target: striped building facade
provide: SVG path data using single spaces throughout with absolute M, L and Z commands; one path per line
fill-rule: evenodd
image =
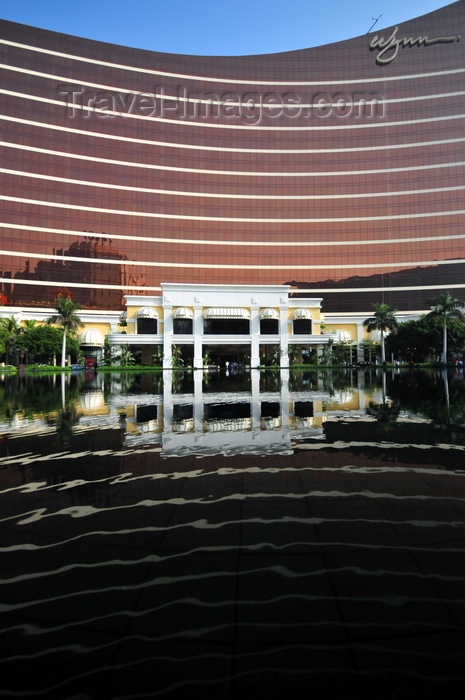
M 446 290 L 461 298 L 465 284 L 465 130 L 465 42 L 460 39 L 465 23 L 465 1 L 461 0 L 437 11 L 400 25 L 335 44 L 285 53 L 239 57 L 204 57 L 164 54 L 105 44 L 6 22 L 0 22 L 2 76 L 1 211 L 0 289 L 5 307 L 50 307 L 57 293 L 65 291 L 86 310 L 123 310 L 126 295 L 158 296 L 162 283 L 225 285 L 292 285 L 301 296 L 323 298 L 322 311 L 342 320 L 342 314 L 369 314 L 373 303 L 383 301 L 413 314 L 429 307 L 428 300 Z

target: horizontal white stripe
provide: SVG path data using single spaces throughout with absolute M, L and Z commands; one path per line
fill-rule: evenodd
M 195 92 L 187 97 L 175 95 L 171 96 L 164 93 L 157 93 L 155 85 L 155 91 L 137 91 L 122 87 L 83 81 L 68 77 L 36 71 L 7 64 L 0 63 L 0 68 L 10 71 L 47 79 L 60 82 L 67 87 L 75 86 L 80 88 L 87 87 L 118 94 L 133 95 L 148 95 L 152 98 L 160 100 L 168 101 L 172 98 L 176 102 L 192 104 L 193 103 L 207 105 L 224 105 L 224 100 L 203 99 L 196 96 Z M 455 92 L 421 95 L 388 99 L 383 98 L 377 101 L 383 104 L 390 104 L 441 99 L 465 95 L 465 91 L 455 91 Z M 320 106 L 313 103 L 298 103 L 285 106 L 295 108 L 320 109 Z M 85 107 L 73 103 L 73 107 L 89 111 L 98 111 L 93 108 Z M 228 106 L 240 106 L 242 102 L 228 101 Z M 351 106 L 360 106 L 365 104 L 365 99 L 359 102 L 353 102 Z M 119 115 L 119 112 L 108 111 L 104 114 L 113 115 Z M 272 110 L 272 105 L 266 105 L 267 109 Z M 197 88 L 197 92 L 205 93 L 205 91 Z M 276 105 L 280 110 L 284 105 Z M 63 89 L 58 92 L 68 92 Z M 135 114 L 136 118 L 140 116 Z
M 191 119 L 178 119 L 153 116 L 146 116 L 130 113 L 121 113 L 108 110 L 104 115 L 124 119 L 132 119 L 145 122 L 158 123 L 162 123 L 172 125 L 181 125 L 189 127 L 198 127 L 210 129 L 221 129 L 232 130 L 241 129 L 247 131 L 266 131 L 270 132 L 277 131 L 313 131 L 368 128 L 376 126 L 382 126 L 405 123 L 403 122 L 395 122 L 387 123 L 383 120 L 381 123 L 347 124 L 337 126 L 331 125 L 327 125 L 319 127 L 315 126 L 274 126 L 274 122 L 265 127 L 254 124 L 254 125 L 239 123 L 230 124 L 223 122 L 219 122 L 195 121 Z M 21 93 L 16 91 L 2 89 L 1 93 L 21 99 L 59 106 L 62 109 L 66 107 L 65 101 Z M 73 110 L 76 109 L 89 114 L 103 114 L 97 109 L 89 106 L 73 105 Z
M 63 85 L 59 87 L 71 87 L 78 88 L 78 90 L 56 90 L 61 94 L 67 92 L 84 92 L 80 89 L 84 87 L 97 89 L 101 91 L 116 94 L 124 94 L 129 96 L 148 95 L 152 98 L 169 102 L 171 100 L 183 103 L 191 103 L 207 105 L 223 105 L 225 100 L 210 100 L 208 97 L 204 99 L 197 97 L 194 91 L 191 95 L 186 97 L 155 92 L 159 86 L 155 86 L 155 91 L 145 90 L 132 90 L 128 88 L 78 80 L 74 78 L 41 72 L 6 64 L 0 63 L 0 67 L 8 71 L 15 72 L 31 76 L 53 80 L 56 85 L 57 80 Z M 462 91 L 457 93 L 448 93 L 444 95 L 406 98 L 397 98 L 388 102 L 399 102 L 426 99 L 436 99 L 442 97 L 460 95 L 464 94 Z M 298 107 L 313 109 L 318 107 L 312 103 L 302 104 L 296 105 L 292 104 L 286 105 L 293 108 Z M 72 107 L 93 111 L 97 110 L 74 103 Z M 228 100 L 228 106 L 240 106 L 242 101 L 235 102 Z M 359 106 L 365 102 L 353 102 L 353 106 Z M 120 114 L 110 111 L 105 111 L 105 114 Z M 272 105 L 267 105 L 267 109 L 273 109 Z M 205 93 L 204 88 L 196 91 Z M 276 108 L 280 108 L 284 105 L 276 105 Z M 385 103 L 383 98 L 380 102 Z
M 100 139 L 114 140 L 120 143 L 130 143 L 179 149 L 197 150 L 211 152 L 232 153 L 297 154 L 340 153 L 364 152 L 403 149 L 408 148 L 420 148 L 440 145 L 444 145 L 464 142 L 465 138 L 461 138 L 416 142 L 389 144 L 382 144 L 374 146 L 335 148 L 281 149 L 239 148 L 191 144 L 149 140 L 89 131 L 18 118 L 0 114 L 0 119 L 20 124 L 28 125 L 43 129 L 52 130 Z M 44 152 L 71 158 L 89 160 L 88 156 L 25 146 L 18 144 L 2 142 L 4 146 L 38 152 Z M 149 168 L 157 167 L 150 164 L 146 164 L 94 157 L 93 161 L 122 165 L 126 167 Z M 458 115 L 450 118 L 463 119 L 465 115 Z
M 94 65 L 99 65 L 142 74 L 216 83 L 221 84 L 299 86 L 350 85 L 362 83 L 382 83 L 400 80 L 429 79 L 434 76 L 442 76 L 463 73 L 465 69 L 457 69 L 424 73 L 417 73 L 408 75 L 388 76 L 384 75 L 378 78 L 365 78 L 342 80 L 318 81 L 267 81 L 255 79 L 251 80 L 205 76 L 191 74 L 175 73 L 132 66 L 75 55 L 6 40 L 0 40 L 3 44 L 20 48 L 29 51 L 41 53 L 51 56 L 55 56 Z M 270 62 L 275 62 L 279 54 L 263 54 L 255 58 L 269 58 Z M 150 57 L 153 61 L 156 56 L 152 52 L 137 50 L 140 55 Z M 190 58 L 187 56 L 183 57 L 175 55 L 167 54 L 162 58 Z M 211 56 L 210 60 L 213 65 L 217 62 L 217 58 Z M 307 49 L 317 55 L 318 47 L 314 49 Z M 96 41 L 95 48 L 100 48 L 102 44 Z M 369 57 L 369 46 L 367 41 L 367 57 Z M 121 47 L 114 45 L 115 52 Z M 193 59 L 198 60 L 194 55 Z M 223 58 L 227 60 L 228 56 Z
M 93 238 L 129 241 L 142 241 L 156 243 L 168 243 L 175 245 L 229 246 L 246 247 L 264 247 L 268 248 L 281 247 L 323 247 L 328 246 L 334 248 L 342 246 L 361 246 L 366 247 L 372 245 L 392 245 L 401 243 L 412 244 L 424 242 L 451 241 L 465 239 L 465 234 L 405 237 L 388 239 L 373 239 L 330 241 L 322 239 L 311 241 L 295 241 L 289 240 L 275 241 L 271 240 L 263 241 L 248 240 L 244 241 L 217 239 L 205 239 L 140 236 L 136 234 L 129 235 L 111 234 L 105 232 L 81 231 L 0 222 L 0 228 L 22 231 L 29 231 L 75 237 L 85 237 L 90 233 Z
M 15 285 L 28 285 L 32 287 L 58 287 L 96 289 L 104 289 L 102 290 L 114 289 L 123 291 L 134 290 L 133 293 L 140 295 L 141 291 L 146 292 L 157 292 L 162 291 L 160 286 L 147 286 L 137 288 L 133 285 L 122 285 L 79 283 L 68 282 L 68 283 L 48 281 L 44 280 L 36 281 L 28 279 L 17 279 L 5 276 L 1 278 L 3 282 L 11 283 Z M 446 287 L 449 289 L 465 289 L 465 284 L 449 284 L 445 285 L 398 286 L 385 287 L 387 286 L 375 287 L 347 288 L 338 288 L 326 287 L 311 289 L 302 289 L 294 290 L 300 293 L 322 294 L 327 293 L 357 293 L 397 291 L 411 291 L 442 290 Z
M 419 291 L 445 289 L 465 289 L 465 284 L 449 284 L 445 285 L 424 285 L 402 286 L 391 286 L 351 288 L 339 288 L 335 287 L 308 289 L 295 289 L 290 291 L 301 293 L 311 293 L 312 295 L 324 293 L 354 293 L 404 291 Z M 333 315 L 332 313 L 327 315 Z
M 243 264 L 237 265 L 233 264 L 205 263 L 195 262 L 196 269 L 272 270 L 338 270 L 400 268 L 414 268 L 420 266 L 438 266 L 465 263 L 465 258 L 457 260 L 428 260 L 401 262 L 392 261 L 388 262 L 343 264 L 301 264 L 297 265 L 289 264 L 281 265 Z M 56 260 L 82 262 L 90 264 L 126 266 L 134 266 L 164 268 L 174 268 L 191 269 L 193 265 L 191 261 L 185 263 L 164 261 L 163 262 L 151 261 L 121 260 L 63 255 L 41 254 L 30 251 L 26 252 L 14 252 L 0 249 L 0 254 L 11 257 L 54 261 Z
M 395 215 L 364 217 L 305 218 L 275 218 L 271 219 L 265 218 L 231 217 L 212 217 L 161 213 L 157 212 L 142 212 L 110 209 L 80 205 L 73 205 L 66 203 L 45 201 L 0 195 L 0 200 L 46 207 L 77 210 L 146 218 L 195 221 L 213 221 L 247 223 L 268 223 L 272 224 L 295 223 L 327 223 L 361 221 L 368 221 L 407 220 L 430 218 L 445 216 L 453 216 L 465 214 L 465 210 L 457 210 L 434 212 L 424 212 L 413 214 L 406 213 Z
M 194 192 L 188 191 L 177 191 L 119 185 L 74 179 L 15 170 L 0 167 L 0 173 L 34 179 L 98 188 L 125 191 L 139 192 L 172 196 L 179 196 L 203 198 L 231 199 L 238 200 L 297 200 L 334 200 L 376 198 L 426 194 L 459 191 L 465 190 L 465 185 L 460 185 L 453 187 L 432 188 L 396 191 L 351 193 L 324 195 L 256 195 Z M 378 173 L 383 171 L 374 171 Z
M 62 282 L 57 282 L 44 280 L 36 281 L 32 279 L 17 279 L 5 276 L 0 278 L 1 282 L 10 282 L 14 285 L 29 285 L 32 287 L 49 287 L 95 289 L 101 289 L 105 290 L 110 289 L 123 290 L 135 290 L 137 285 L 121 285 L 84 283 Z M 161 287 L 157 286 L 157 287 L 144 286 L 143 288 L 139 288 L 136 293 L 140 294 L 141 289 L 145 292 L 148 291 L 161 291 Z
M 394 126 L 437 122 L 457 118 L 463 118 L 463 115 L 457 115 L 436 117 L 412 120 L 386 121 L 355 123 L 337 125 L 331 124 L 323 126 L 265 126 L 242 124 L 232 124 L 196 121 L 188 119 L 169 119 L 158 117 L 142 116 L 128 113 L 120 114 L 109 111 L 104 113 L 125 119 L 135 119 L 141 121 L 147 121 L 155 123 L 164 123 L 172 125 L 218 129 L 236 129 L 248 131 L 282 132 L 350 130 L 393 127 Z M 1 89 L 2 93 L 16 98 L 59 106 L 64 109 L 64 102 L 49 98 L 45 98 L 33 95 L 28 95 L 14 91 Z M 99 113 L 95 108 L 75 106 L 76 108 L 92 113 Z
M 151 169 L 159 171 L 179 172 L 233 176 L 258 177 L 336 177 L 370 174 L 368 175 L 399 172 L 407 172 L 457 167 L 461 167 L 465 164 L 465 160 L 456 162 L 425 165 L 377 169 L 355 170 L 343 170 L 319 172 L 267 172 L 199 169 L 156 164 L 150 165 Z M 88 156 L 84 156 L 81 158 L 87 162 L 97 162 L 102 159 L 94 159 Z M 52 155 L 57 152 L 41 149 L 41 153 L 46 153 Z M 69 154 L 63 153 L 63 157 L 77 157 Z

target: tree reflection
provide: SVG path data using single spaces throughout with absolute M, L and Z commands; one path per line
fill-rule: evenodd
M 48 416 L 60 412 L 63 408 L 63 389 L 60 378 L 55 375 L 49 375 L 33 376 L 25 375 L 23 376 L 6 376 L 0 384 L 0 419 L 5 419 L 10 421 L 18 415 L 30 420 L 38 416 Z M 75 384 L 66 388 L 66 400 L 76 399 L 79 394 L 79 387 Z
M 463 430 L 465 411 L 465 384 L 463 375 L 455 375 L 446 369 L 436 371 L 411 371 L 403 372 L 391 382 L 389 389 L 390 396 L 401 404 L 402 410 L 409 411 L 423 416 L 431 421 L 436 426 Z
M 372 401 L 370 401 L 366 409 L 366 413 L 376 419 L 385 430 L 387 432 L 396 423 L 400 413 L 401 408 L 399 404 L 395 402 L 391 403 L 386 401 L 379 403 Z
M 352 412 L 358 418 L 365 413 L 372 418 L 371 425 L 378 424 L 384 436 L 397 423 L 397 430 L 412 430 L 413 423 L 424 423 L 429 420 L 434 428 L 433 439 L 438 439 L 439 430 L 454 431 L 456 439 L 464 432 L 465 416 L 465 384 L 463 372 L 440 370 L 414 370 L 380 371 L 372 368 L 366 371 L 328 370 L 320 369 L 289 371 L 285 378 L 281 370 L 259 372 L 255 386 L 251 380 L 251 372 L 245 372 L 243 376 L 227 377 L 223 371 L 208 373 L 210 382 L 207 387 L 202 380 L 202 390 L 195 400 L 199 406 L 202 401 L 202 392 L 209 395 L 214 394 L 254 393 L 258 402 L 271 400 L 263 395 L 267 392 L 284 392 L 286 399 L 273 398 L 276 401 L 322 401 L 323 410 L 344 410 L 348 417 Z M 133 395 L 155 394 L 164 396 L 163 401 L 171 402 L 174 396 L 195 394 L 194 371 L 183 370 L 172 373 L 169 391 L 163 391 L 167 381 L 167 373 L 123 372 L 56 375 L 0 375 L 0 417 L 6 433 L 30 427 L 32 431 L 41 430 L 55 434 L 59 449 L 77 433 L 76 426 L 83 415 L 88 415 L 98 423 L 101 407 L 103 416 L 109 415 L 106 407 L 113 397 L 118 397 L 114 404 L 122 409 L 135 403 Z M 406 414 L 406 420 L 398 420 L 401 411 Z M 288 397 L 288 392 L 296 395 Z
M 59 412 L 56 417 L 55 422 L 56 430 L 60 440 L 63 445 L 68 445 L 70 437 L 73 433 L 73 428 L 79 421 L 81 414 L 77 407 L 77 403 L 73 401 L 67 403 Z
M 390 430 L 397 421 L 400 411 L 400 402 L 393 400 L 387 398 L 387 381 L 386 372 L 382 372 L 381 381 L 382 398 L 381 402 L 371 400 L 366 408 L 367 414 L 375 418 L 382 428 L 386 436 L 390 431 Z

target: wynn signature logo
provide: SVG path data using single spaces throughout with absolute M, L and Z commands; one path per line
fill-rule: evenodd
M 380 65 L 386 65 L 395 59 L 398 53 L 400 47 L 426 46 L 439 43 L 450 43 L 459 41 L 462 36 L 446 36 L 430 38 L 426 36 L 424 37 L 397 38 L 398 26 L 396 26 L 391 35 L 386 39 L 377 35 L 373 38 L 370 44 L 370 50 L 377 50 L 378 54 L 376 58 L 376 63 Z

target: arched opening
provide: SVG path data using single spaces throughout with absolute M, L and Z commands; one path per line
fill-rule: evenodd
M 102 361 L 103 355 L 104 337 L 102 333 L 94 329 L 87 329 L 80 334 L 79 339 L 79 344 L 84 356 L 84 365 L 86 369 L 94 369 Z
M 306 309 L 302 308 L 294 311 L 292 315 L 293 327 L 293 335 L 311 335 L 312 331 L 312 318 L 310 312 Z
M 137 334 L 157 334 L 158 330 L 158 315 L 155 309 L 151 307 L 143 307 L 136 312 Z
M 228 308 L 210 307 L 204 311 L 204 335 L 249 335 L 250 331 L 250 314 L 248 310 L 241 308 L 226 307 Z
M 192 335 L 193 331 L 193 312 L 191 309 L 184 307 L 177 307 L 173 312 L 173 335 Z
M 270 308 L 265 308 L 260 313 L 260 335 L 279 335 L 279 313 L 276 309 Z

